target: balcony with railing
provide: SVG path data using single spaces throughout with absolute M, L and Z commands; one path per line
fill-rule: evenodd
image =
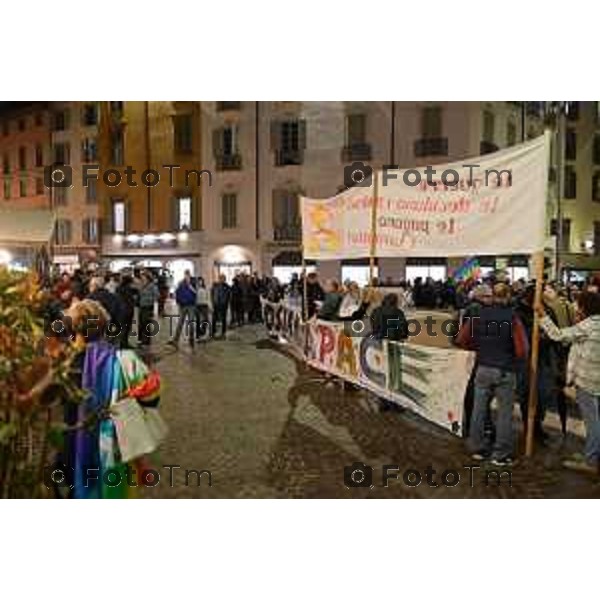
M 371 144 L 362 142 L 364 143 L 353 143 L 347 146 L 342 149 L 342 162 L 363 161 L 371 160 L 372 155 L 371 152 Z
M 241 106 L 241 101 L 217 101 L 217 111 L 222 112 L 220 111 L 225 111 L 240 110 Z
M 496 152 L 500 149 L 499 148 L 495 143 L 483 140 L 480 143 L 480 154 L 482 155 L 491 153 Z
M 436 138 L 425 138 L 417 139 L 414 144 L 414 151 L 415 157 L 444 156 L 448 155 L 448 137 L 438 137 Z
M 242 159 L 241 154 L 237 153 L 233 154 L 220 154 L 216 156 L 216 169 L 220 171 L 229 171 L 240 170 L 242 167 Z
M 302 238 L 302 229 L 300 223 L 275 225 L 273 230 L 274 232 L 274 241 L 279 242 L 301 242 Z

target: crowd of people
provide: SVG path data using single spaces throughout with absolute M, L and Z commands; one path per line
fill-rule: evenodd
M 274 302 L 286 301 L 297 306 L 307 318 L 342 321 L 370 318 L 373 336 L 401 341 L 408 337 L 405 310 L 410 309 L 449 309 L 462 324 L 452 344 L 476 352 L 476 364 L 466 390 L 463 428 L 473 457 L 500 465 L 510 464 L 515 452 L 513 406 L 515 399 L 520 405 L 523 422 L 527 423 L 529 387 L 529 356 L 536 312 L 540 318 L 540 335 L 537 386 L 538 403 L 534 423 L 534 433 L 538 442 L 544 444 L 548 437 L 543 425 L 549 408 L 558 412 L 564 435 L 566 430 L 569 396 L 575 397 L 586 427 L 587 439 L 584 454 L 566 461 L 565 466 L 580 470 L 597 470 L 600 462 L 600 297 L 597 280 L 569 288 L 552 281 L 544 281 L 542 305 L 534 306 L 535 282 L 520 280 L 511 282 L 495 274 L 482 281 L 422 280 L 393 284 L 388 281 L 361 289 L 356 282 L 331 279 L 321 282 L 318 273 L 296 274 L 284 285 L 275 278 L 238 273 L 229 284 L 222 274 L 208 290 L 203 279 L 186 272 L 172 294 L 178 307 L 176 328 L 169 344 L 177 349 L 184 330 L 191 346 L 198 341 L 225 337 L 228 329 L 262 322 L 261 298 Z M 165 286 L 148 270 L 130 275 L 63 274 L 51 287 L 57 310 L 64 310 L 85 299 L 95 301 L 106 311 L 109 321 L 120 334 L 111 339 L 122 348 L 129 348 L 136 307 L 139 315 L 138 340 L 139 346 L 149 346 L 154 335 L 150 326 L 158 304 L 159 314 L 165 315 Z M 496 401 L 495 420 L 489 407 L 494 397 Z M 505 323 L 510 327 L 490 326 Z
M 540 319 L 536 412 L 533 421 L 533 433 L 538 443 L 546 444 L 549 437 L 543 425 L 549 408 L 557 411 L 564 436 L 567 432 L 568 398 L 576 399 L 586 430 L 585 453 L 575 455 L 564 461 L 566 467 L 581 471 L 597 473 L 600 466 L 600 296 L 598 279 L 592 278 L 584 284 L 567 286 L 551 281 L 544 281 L 542 302 L 535 306 L 535 282 L 522 280 L 511 282 L 502 274 L 492 274 L 484 280 L 452 281 L 415 280 L 413 284 L 402 282 L 380 286 L 378 282 L 362 291 L 355 282 L 330 279 L 321 284 L 316 273 L 309 273 L 305 286 L 302 279 L 295 278 L 273 298 L 285 296 L 291 300 L 298 297 L 306 317 L 337 321 L 361 319 L 369 315 L 374 337 L 404 341 L 408 336 L 408 323 L 404 312 L 407 308 L 450 309 L 460 324 L 452 343 L 457 347 L 474 351 L 477 360 L 465 393 L 463 428 L 472 457 L 477 460 L 489 460 L 498 466 L 511 465 L 515 452 L 513 408 L 516 399 L 520 406 L 523 422 L 528 425 L 528 404 L 530 384 L 529 359 L 536 313 Z M 495 419 L 492 418 L 491 404 L 496 399 Z M 382 407 L 389 410 L 389 402 L 382 401 Z M 385 287 L 394 288 L 393 292 L 386 291 Z
M 228 329 L 261 322 L 262 316 L 260 297 L 277 300 L 283 297 L 283 289 L 275 279 L 252 274 L 237 273 L 231 283 L 227 283 L 225 276 L 221 275 L 208 290 L 203 277 L 193 277 L 187 270 L 172 295 L 167 275 L 144 269 L 122 274 L 76 271 L 72 274 L 64 273 L 54 279 L 45 282 L 45 287 L 52 299 L 49 306 L 49 313 L 57 318 L 77 303 L 87 299 L 98 302 L 110 316 L 107 328 L 108 338 L 119 347 L 128 349 L 132 344 L 132 334 L 135 323 L 138 346 L 149 347 L 158 332 L 154 321 L 155 317 L 171 317 L 172 338 L 169 343 L 177 348 L 184 331 L 191 345 L 198 341 L 225 337 Z M 165 308 L 170 295 L 175 300 L 178 310 L 170 316 Z

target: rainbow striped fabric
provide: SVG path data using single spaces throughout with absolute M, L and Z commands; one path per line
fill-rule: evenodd
M 457 281 L 462 280 L 475 280 L 481 278 L 481 268 L 477 257 L 470 257 L 462 263 L 452 274 L 453 279 Z

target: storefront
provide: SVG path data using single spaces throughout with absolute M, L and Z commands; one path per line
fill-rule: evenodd
M 277 278 L 280 282 L 284 284 L 289 282 L 294 274 L 300 276 L 305 266 L 306 272 L 309 273 L 316 271 L 316 262 L 308 259 L 303 265 L 301 251 L 288 251 L 283 251 L 273 258 L 272 263 L 272 275 Z
M 242 274 L 251 275 L 257 268 L 257 263 L 255 255 L 250 249 L 240 245 L 226 245 L 218 248 L 210 254 L 211 280 L 216 281 L 220 276 L 224 276 L 229 284 L 237 274 Z
M 561 261 L 562 265 L 563 279 L 575 283 L 583 283 L 591 277 L 600 276 L 600 255 L 596 255 L 585 253 L 570 253 L 562 256 Z
M 41 273 L 49 273 L 51 261 L 49 249 L 54 229 L 55 217 L 51 210 L 41 210 L 18 209 L 13 210 L 1 209 L 0 214 L 0 264 L 14 270 L 24 270 L 33 269 Z
M 52 262 L 55 269 L 61 273 L 65 273 L 73 274 L 73 272 L 81 267 L 81 263 L 80 258 L 78 254 L 55 254 L 52 258 Z
M 341 262 L 341 282 L 350 281 L 357 282 L 359 286 L 368 286 L 370 282 L 370 259 L 366 258 L 361 259 L 346 259 Z M 373 277 L 378 279 L 379 273 L 378 259 L 375 259 L 375 263 L 373 271 Z
M 509 281 L 513 282 L 520 279 L 529 280 L 530 276 L 530 260 L 529 256 L 523 255 L 512 255 L 504 257 L 496 257 L 495 261 L 496 267 L 496 272 L 505 273 Z
M 107 236 L 103 245 L 103 267 L 108 271 L 113 272 L 134 271 L 138 269 L 149 269 L 158 273 L 166 271 L 170 280 L 176 282 L 182 279 L 185 271 L 190 271 L 194 277 L 200 273 L 201 257 L 198 240 L 194 238 L 194 234 L 184 233 L 177 234 L 167 233 L 159 234 L 132 234 L 125 236 L 119 235 Z
M 424 281 L 429 277 L 435 281 L 446 279 L 448 270 L 447 259 L 443 258 L 407 258 L 406 265 L 406 280 L 414 284 L 415 279 L 420 278 Z

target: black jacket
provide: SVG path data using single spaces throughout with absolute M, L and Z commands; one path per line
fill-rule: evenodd
M 394 341 L 401 341 L 408 338 L 408 323 L 404 313 L 400 308 L 391 306 L 381 305 L 374 310 L 371 316 L 373 329 L 373 334 L 376 339 L 388 339 Z

